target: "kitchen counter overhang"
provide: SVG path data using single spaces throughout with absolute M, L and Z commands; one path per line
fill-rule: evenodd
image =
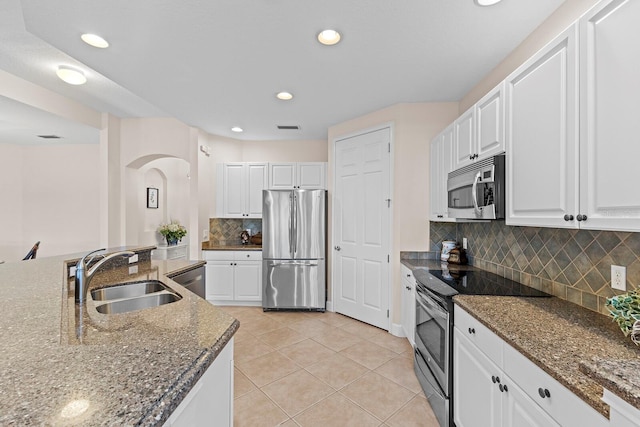
M 193 294 L 167 277 L 203 264 L 197 261 L 146 261 L 98 273 L 89 288 L 100 287 L 109 283 L 153 279 L 167 283 L 182 296 L 182 300 L 156 308 L 115 315 L 101 315 L 86 307 L 86 335 L 76 337 L 76 319 L 72 280 L 68 276 L 65 260 L 75 259 L 71 255 L 5 264 L 0 267 L 1 296 L 0 301 L 0 405 L 0 425 L 162 425 L 225 346 L 239 327 L 239 322 L 221 310 Z M 86 407 L 84 412 L 75 417 L 72 409 L 79 406 Z

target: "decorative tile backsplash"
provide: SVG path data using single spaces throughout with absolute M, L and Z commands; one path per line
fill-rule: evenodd
M 456 240 L 461 243 L 464 236 L 468 239 L 467 254 L 471 264 L 544 291 L 592 310 L 607 314 L 604 299 L 623 292 L 610 289 L 610 268 L 611 264 L 625 266 L 627 270 L 627 290 L 640 288 L 640 233 L 587 230 L 574 230 L 534 227 L 521 227 L 507 226 L 504 221 L 492 221 L 487 223 L 430 223 L 430 251 L 439 251 L 443 240 Z
M 240 236 L 243 230 L 250 229 L 252 236 L 261 231 L 262 225 L 261 219 L 238 219 L 216 218 L 210 218 L 210 229 L 209 240 L 214 244 L 218 244 L 222 245 L 227 244 L 240 244 L 242 240 Z

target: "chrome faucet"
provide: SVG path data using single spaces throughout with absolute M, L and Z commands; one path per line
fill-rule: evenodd
M 92 267 L 88 269 L 88 265 L 96 255 L 93 254 L 105 250 L 105 248 L 95 250 L 88 253 L 77 263 L 75 275 L 75 303 L 84 303 L 86 300 L 86 294 L 88 290 L 88 286 L 94 274 L 108 261 L 119 256 L 132 256 L 136 254 L 131 251 L 124 251 L 113 253 L 107 256 L 101 255 L 103 258 Z M 86 260 L 91 254 L 92 256 L 87 262 Z

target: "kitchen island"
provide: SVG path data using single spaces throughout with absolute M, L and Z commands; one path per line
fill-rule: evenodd
M 152 279 L 166 283 L 182 297 L 179 301 L 153 308 L 115 315 L 104 315 L 97 312 L 89 298 L 84 313 L 79 316 L 74 301 L 74 284 L 65 261 L 80 258 L 79 254 L 3 264 L 0 268 L 1 295 L 0 306 L 0 425 L 31 425 L 94 426 L 163 425 L 231 339 L 239 326 L 238 321 L 168 278 L 173 275 L 205 264 L 199 261 L 150 261 L 148 252 L 153 248 L 137 248 L 141 259 L 137 263 L 99 272 L 92 280 L 90 289 L 113 283 Z M 85 322 L 79 331 L 78 326 L 79 317 Z M 111 251 L 133 248 L 118 248 Z

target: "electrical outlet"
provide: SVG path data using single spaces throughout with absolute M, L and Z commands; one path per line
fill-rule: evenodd
M 611 288 L 626 291 L 626 267 L 622 266 L 611 265 Z
M 464 250 L 467 250 L 467 238 L 465 237 L 463 237 L 462 242 L 462 246 Z
M 137 254 L 130 256 L 128 259 L 129 264 L 130 264 L 134 263 L 138 261 L 138 254 Z

